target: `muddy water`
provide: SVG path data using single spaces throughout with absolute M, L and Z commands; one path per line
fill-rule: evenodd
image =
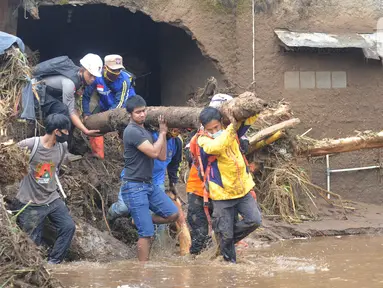
M 166 255 L 166 251 L 154 256 L 152 262 L 142 265 L 134 261 L 126 261 L 106 264 L 84 263 L 79 263 L 54 267 L 54 274 L 61 280 L 65 287 L 119 287 L 128 288 L 143 287 L 147 288 L 156 287 L 250 287 L 279 288 L 309 288 L 332 287 L 343 288 L 364 287 L 368 288 L 383 287 L 383 237 L 330 237 L 326 238 L 287 241 L 267 246 L 260 246 L 256 248 L 249 248 L 239 251 L 239 264 L 226 264 L 218 259 L 209 261 L 209 251 L 196 260 L 188 260 L 174 256 Z

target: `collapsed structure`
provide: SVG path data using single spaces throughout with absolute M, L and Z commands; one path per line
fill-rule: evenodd
M 263 129 L 292 118 L 291 111 L 285 103 L 278 105 L 270 105 L 267 113 L 272 117 L 253 128 L 252 135 L 252 153 L 248 158 L 258 163 L 260 159 L 263 165 L 257 175 L 259 189 L 258 193 L 264 213 L 281 217 L 290 222 L 302 221 L 304 215 L 315 218 L 315 209 L 310 204 L 316 201 L 313 190 L 320 191 L 320 195 L 326 198 L 328 192 L 312 184 L 308 173 L 297 164 L 296 159 L 300 157 L 318 156 L 334 153 L 382 147 L 382 133 L 361 133 L 357 136 L 343 139 L 326 139 L 318 141 L 302 136 L 295 137 L 290 131 L 286 132 L 286 127 L 290 128 L 294 126 L 277 127 L 273 132 L 284 130 L 276 139 L 270 139 L 271 132 L 263 133 Z M 325 102 L 338 96 L 338 89 L 344 89 L 352 79 L 357 82 L 356 86 L 368 83 L 361 78 L 356 81 L 356 71 L 344 64 L 334 65 L 327 64 L 338 55 L 336 47 L 327 54 L 310 59 L 303 64 L 294 56 L 302 71 L 293 71 L 296 63 L 286 56 L 281 63 L 285 69 L 274 69 L 275 63 L 274 57 L 277 53 L 271 36 L 266 34 L 280 31 L 270 31 L 276 17 L 281 25 L 290 25 L 280 21 L 281 8 L 258 4 L 256 12 L 256 21 L 263 22 L 255 29 L 258 37 L 265 40 L 265 47 L 256 47 L 257 90 L 260 96 L 264 100 L 285 95 L 287 99 L 294 102 L 295 109 L 299 110 L 302 124 L 300 129 L 305 131 L 315 124 L 316 118 L 325 117 L 332 113 L 329 109 L 323 113 Z M 121 144 L 117 135 L 113 134 L 107 137 L 107 161 L 103 162 L 86 157 L 66 171 L 63 177 L 64 189 L 69 193 L 68 203 L 76 217 L 78 231 L 72 248 L 71 259 L 108 260 L 129 257 L 133 254 L 125 245 L 109 235 L 103 217 L 103 209 L 115 200 L 118 189 L 118 176 L 122 167 Z M 1 143 L 6 143 L 10 139 L 18 140 L 34 134 L 40 127 L 15 121 L 20 90 L 26 79 L 24 75 L 28 75 L 24 54 L 17 50 L 11 49 L 6 60 L 2 59 L 2 67 L 22 68 L 18 71 L 6 69 L 1 70 L 11 77 L 1 82 L 2 88 L 0 111 L 2 116 L 2 129 Z M 20 179 L 23 169 L 27 169 L 27 157 L 19 153 L 14 146 L 1 145 L 1 171 L 7 171 L 6 177 L 1 179 L 1 194 L 12 195 L 9 186 Z M 175 126 L 196 128 L 199 108 L 189 107 L 174 108 L 164 107 L 150 107 L 149 118 L 155 119 L 158 113 L 167 114 Z M 208 42 L 206 37 L 194 24 L 193 28 L 198 38 L 209 44 L 204 48 L 214 60 L 218 59 L 218 65 L 237 83 L 248 84 L 249 77 L 240 79 L 249 68 L 242 70 L 227 59 L 234 55 L 221 55 L 217 52 L 212 53 L 217 46 Z M 89 118 L 87 124 L 94 128 L 99 128 L 105 132 L 120 130 L 125 126 L 128 120 L 125 111 L 119 110 Z M 134 229 L 121 230 L 122 226 L 129 226 L 129 221 L 119 223 L 111 233 L 121 239 L 134 239 L 135 235 Z M 301 54 L 302 59 L 307 61 L 306 48 L 300 46 L 293 49 L 286 49 L 283 54 L 292 53 Z M 349 46 L 344 58 L 353 58 L 352 62 L 363 62 Z M 313 64 L 326 58 L 319 71 L 312 71 L 309 64 Z M 302 29 L 305 23 L 311 23 L 304 15 L 294 15 L 302 20 L 296 27 Z M 367 102 L 371 101 L 374 91 L 371 87 L 364 95 Z M 307 114 L 300 104 L 304 102 L 314 103 Z M 83 152 L 87 150 L 86 140 L 80 136 L 77 141 L 83 148 Z M 325 87 L 328 95 L 325 99 L 318 99 L 319 91 Z M 265 21 L 263 12 L 274 9 L 275 14 Z M 363 66 L 360 73 L 371 74 L 373 69 Z M 238 55 L 241 60 L 250 58 L 245 51 Z M 344 121 L 344 112 L 338 102 L 334 107 L 340 111 Z M 269 77 L 276 71 L 283 73 L 281 77 Z M 96 239 L 90 249 L 86 245 L 90 239 Z M 315 4 L 311 9 L 314 13 L 322 4 Z M 323 136 L 326 131 L 321 130 L 313 134 Z M 168 104 L 176 99 L 173 97 L 162 103 Z M 299 89 L 306 89 L 300 94 L 306 97 L 296 95 Z M 275 117 L 278 111 L 282 111 L 281 118 Z M 246 104 L 257 104 L 255 98 Z M 345 109 L 351 111 L 352 101 Z M 262 25 L 272 24 L 262 31 Z M 283 48 L 291 48 L 286 41 Z M 248 27 L 239 21 L 239 27 Z M 21 66 L 12 66 L 16 63 L 25 63 Z M 343 206 L 340 201 L 332 204 Z M 264 146 L 275 141 L 272 146 Z M 128 251 L 121 254 L 115 251 Z M 114 244 L 105 246 L 106 242 Z M 318 111 L 312 111 L 316 106 Z M 245 107 L 240 105 L 240 110 Z

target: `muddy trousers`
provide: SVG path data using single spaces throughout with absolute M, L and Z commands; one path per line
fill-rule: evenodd
M 243 197 L 238 199 L 228 200 L 212 201 L 213 205 L 213 228 L 219 242 L 221 253 L 225 260 L 231 262 L 236 263 L 236 257 L 235 244 L 247 236 L 255 230 L 261 225 L 261 214 L 256 200 L 249 193 Z M 238 213 L 242 216 L 242 220 L 236 222 L 236 216 Z
M 190 250 L 190 254 L 199 254 L 208 244 L 211 240 L 211 237 L 208 235 L 209 229 L 208 221 L 204 209 L 204 203 L 203 198 L 193 193 L 188 193 L 188 204 L 187 221 L 190 227 L 191 231 L 190 230 L 192 242 Z M 212 211 L 211 200 L 209 210 L 210 214 L 212 214 Z
M 38 206 L 28 206 L 18 217 L 18 223 L 23 230 L 30 235 L 31 238 L 38 246 L 42 244 L 42 237 L 44 224 L 44 220 L 48 218 L 55 228 L 57 236 L 56 240 L 48 258 L 48 262 L 56 264 L 62 262 L 69 248 L 75 232 L 75 224 L 70 215 L 68 209 L 61 199 L 57 199 L 49 204 Z M 20 209 L 25 205 L 20 203 Z

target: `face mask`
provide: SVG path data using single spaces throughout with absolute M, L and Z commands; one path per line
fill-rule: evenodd
M 214 139 L 220 136 L 223 132 L 223 130 L 221 130 L 213 134 L 210 133 L 210 136 Z
M 178 129 L 169 129 L 169 130 L 168 134 L 171 139 L 171 137 L 175 138 L 178 137 L 180 133 Z
M 114 71 L 110 69 L 106 66 L 104 70 L 104 77 L 111 82 L 112 82 L 116 81 L 119 76 L 121 72 L 122 71 Z
M 63 143 L 68 141 L 69 135 L 65 134 L 61 132 L 62 134 L 61 136 L 57 135 L 56 136 L 56 141 L 60 143 Z

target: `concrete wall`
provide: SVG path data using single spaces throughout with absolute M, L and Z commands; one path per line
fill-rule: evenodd
M 201 52 L 194 40 L 191 44 L 190 37 L 185 31 L 163 24 L 160 28 L 160 47 L 161 85 L 162 105 L 173 105 L 180 106 L 185 105 L 185 101 L 198 91 L 198 88 L 203 87 L 209 77 L 214 76 L 217 80 L 219 86 L 224 86 L 223 76 L 214 65 L 212 61 L 205 57 L 201 57 Z
M 303 121 L 297 132 L 302 133 L 310 128 L 314 129 L 307 135 L 314 138 L 344 137 L 356 134 L 355 130 L 382 130 L 381 116 L 383 109 L 382 85 L 383 69 L 380 62 L 372 60 L 366 61 L 361 51 L 345 51 L 339 54 L 295 53 L 283 53 L 273 32 L 274 28 L 286 28 L 299 31 L 344 33 L 351 32 L 374 32 L 377 20 L 383 13 L 381 1 L 282 1 L 278 4 L 268 1 L 257 1 L 267 4 L 257 6 L 256 21 L 256 89 L 258 94 L 265 99 L 284 99 L 291 102 L 294 113 Z M 382 185 L 380 182 L 378 170 L 337 174 L 332 175 L 332 190 L 349 199 L 358 200 L 374 203 L 383 203 Z M 345 168 L 376 164 L 379 160 L 379 149 L 338 155 L 330 158 L 332 168 Z M 312 165 L 313 181 L 322 186 L 326 187 L 325 162 L 323 158 Z M 297 74 L 299 77 L 300 85 L 298 89 L 287 89 L 296 85 Z M 248 24 L 247 31 L 251 34 L 251 28 Z M 329 77 L 331 76 L 331 88 L 329 88 Z
M 4 31 L 5 29 L 6 24 L 7 20 L 8 8 L 8 1 L 0 1 L 0 31 Z
M 231 32 L 234 25 L 232 24 L 235 19 L 231 9 L 218 2 L 197 0 L 191 1 L 136 0 L 120 2 L 117 6 L 114 1 L 91 1 L 90 4 L 106 4 L 120 7 L 134 13 L 139 10 L 156 22 L 161 22 L 159 32 L 160 38 L 161 78 L 161 83 L 163 98 L 163 104 L 182 105 L 190 98 L 190 94 L 194 92 L 199 88 L 204 86 L 208 77 L 215 76 L 221 86 L 225 88 L 223 73 L 228 73 L 228 78 L 234 75 L 235 59 L 229 55 L 235 55 L 235 41 L 224 41 L 224 39 L 236 36 Z M 115 37 L 91 47 L 117 46 L 116 42 L 124 42 L 125 38 Z M 82 47 L 77 51 L 86 51 L 93 42 L 76 40 L 76 47 Z M 62 1 L 41 1 L 43 5 L 62 5 Z M 126 26 L 146 36 L 140 27 Z M 87 35 L 96 33 L 94 39 L 98 39 L 97 31 L 91 29 Z M 57 27 L 66 27 L 65 23 L 59 22 Z M 53 26 L 47 26 L 48 31 L 52 31 Z M 57 41 L 66 41 L 61 36 Z M 85 21 L 81 26 L 91 24 Z M 29 21 L 44 21 L 42 20 L 27 20 Z M 136 39 L 127 37 L 130 41 Z M 53 50 L 47 46 L 45 49 Z M 81 7 L 86 10 L 86 5 Z
M 17 8 L 20 4 L 17 0 L 3 0 L 1 1 L 0 2 L 0 31 L 2 31 L 6 32 L 10 34 L 16 35 L 17 25 L 17 13 L 14 13 Z
M 0 2 L 0 31 L 3 31 L 11 34 L 16 35 L 17 25 L 17 13 L 14 13 L 14 12 L 20 4 L 19 1 L 15 0 L 3 0 L 1 1 Z
M 90 0 L 83 3 L 97 4 L 101 3 L 113 6 L 124 7 L 133 12 L 140 11 L 150 16 L 154 21 L 168 23 L 182 28 L 189 32 L 191 36 L 196 42 L 202 53 L 214 61 L 216 67 L 230 79 L 236 75 L 236 48 L 235 31 L 236 21 L 234 8 L 230 8 L 233 1 L 201 0 L 126 0 L 122 1 L 100 0 Z M 44 5 L 62 5 L 62 0 L 48 0 L 46 1 L 40 1 Z M 66 2 L 71 4 L 70 0 Z

